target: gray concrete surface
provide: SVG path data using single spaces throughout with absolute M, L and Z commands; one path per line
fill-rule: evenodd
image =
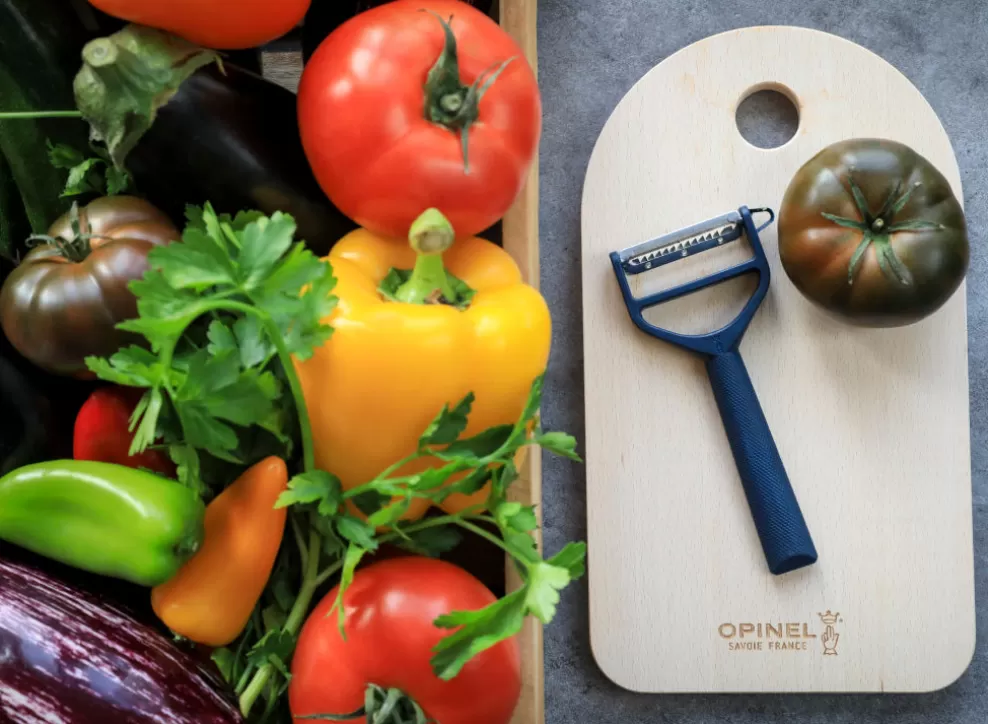
M 813 27 L 846 37 L 885 57 L 917 85 L 941 117 L 959 159 L 972 244 L 972 261 L 969 273 L 969 328 L 977 595 L 979 607 L 977 655 L 967 673 L 953 686 L 935 694 L 907 696 L 674 696 L 638 695 L 616 688 L 597 669 L 589 647 L 586 579 L 565 593 L 557 618 L 546 631 L 546 724 L 632 724 L 651 722 L 747 724 L 782 721 L 815 724 L 981 724 L 988 721 L 988 526 L 988 368 L 988 254 L 985 250 L 988 190 L 988 0 L 539 0 L 539 66 L 545 109 L 541 162 L 542 286 L 552 308 L 555 332 L 543 415 L 547 428 L 571 431 L 583 442 L 584 427 L 580 267 L 580 207 L 582 182 L 593 143 L 614 106 L 638 78 L 672 52 L 707 35 L 749 25 L 781 24 Z M 547 457 L 545 467 L 544 519 L 547 550 L 556 551 L 566 540 L 586 537 L 585 480 L 582 466 Z M 930 614 L 949 617 L 949 610 Z

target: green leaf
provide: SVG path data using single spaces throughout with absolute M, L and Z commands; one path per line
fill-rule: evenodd
M 230 350 L 213 355 L 206 349 L 200 349 L 191 356 L 188 361 L 188 370 L 185 381 L 178 391 L 177 399 L 182 400 L 201 400 L 210 393 L 233 384 L 237 380 L 240 373 L 239 361 Z
M 212 660 L 227 683 L 235 683 L 235 674 L 236 658 L 233 652 L 226 647 L 215 649 L 211 655 Z
M 214 319 L 209 325 L 207 332 L 207 336 L 209 343 L 207 350 L 210 355 L 216 355 L 228 352 L 235 352 L 239 353 L 239 348 L 237 340 L 231 328 L 218 319 Z
M 587 547 L 585 542 L 571 542 L 566 544 L 562 550 L 547 561 L 554 566 L 564 568 L 567 570 L 572 580 L 577 580 L 585 574 L 586 554 Z
M 265 279 L 277 262 L 291 246 L 296 228 L 295 222 L 292 217 L 281 212 L 276 212 L 270 217 L 257 217 L 243 228 L 243 239 L 239 259 L 241 272 L 244 276 L 244 286 L 249 289 Z
M 544 449 L 556 454 L 578 462 L 582 462 L 581 458 L 576 452 L 576 439 L 571 435 L 561 432 L 549 432 L 539 434 L 533 442 Z
M 219 59 L 218 54 L 186 42 L 169 33 L 144 26 L 131 24 L 110 36 L 90 41 L 82 50 L 83 66 L 74 80 L 75 103 L 90 124 L 92 140 L 103 142 L 114 166 L 124 169 L 126 157 L 154 122 L 158 109 L 171 99 L 183 81 L 198 69 Z
M 446 273 L 449 284 L 454 294 L 455 298 L 452 302 L 455 307 L 462 310 L 468 309 L 476 293 L 476 291 L 465 282 L 448 271 Z
M 490 466 L 486 466 L 472 470 L 468 475 L 455 482 L 437 490 L 429 497 L 436 502 L 441 502 L 453 494 L 458 494 L 471 495 L 481 490 L 492 478 L 494 472 Z
M 232 462 L 239 462 L 237 458 L 230 455 L 238 446 L 238 436 L 234 429 L 212 416 L 205 404 L 197 400 L 175 400 L 174 405 L 182 427 L 185 442 L 198 448 L 209 450 L 212 454 Z
M 88 158 L 70 169 L 64 189 L 60 197 L 69 197 L 91 192 L 98 193 L 102 190 L 102 176 L 97 173 L 97 166 L 104 164 L 101 158 Z
M 528 567 L 528 581 L 524 590 L 526 591 L 525 604 L 526 609 L 547 625 L 553 618 L 560 599 L 559 591 L 563 589 L 572 580 L 569 569 L 543 561 Z
M 344 640 L 346 640 L 345 623 L 345 608 L 343 604 L 343 598 L 347 590 L 353 581 L 356 569 L 359 564 L 368 551 L 356 545 L 351 544 L 346 551 L 341 571 L 341 575 L 337 590 L 337 596 L 333 607 L 337 612 L 339 630 Z
M 111 165 L 107 167 L 105 176 L 106 182 L 106 194 L 109 196 L 114 196 L 122 194 L 131 188 L 133 182 L 132 178 L 127 170 L 115 167 Z
M 344 514 L 336 518 L 336 529 L 341 538 L 368 551 L 376 551 L 379 544 L 375 538 L 375 529 L 363 521 L 348 514 Z
M 411 497 L 406 497 L 395 502 L 381 509 L 369 516 L 367 523 L 370 527 L 375 529 L 381 526 L 387 526 L 392 524 L 399 520 L 409 509 L 411 501 Z
M 430 557 L 437 557 L 456 548 L 462 540 L 462 535 L 458 529 L 452 526 L 437 526 L 432 528 L 425 528 L 405 535 L 396 542 L 398 546 L 417 554 Z
M 236 321 L 233 329 L 239 348 L 241 364 L 245 368 L 259 365 L 268 359 L 274 352 L 274 347 L 268 338 L 258 318 L 254 315 L 248 315 Z
M 201 478 L 199 457 L 196 448 L 189 445 L 181 444 L 173 444 L 168 446 L 168 454 L 177 467 L 177 478 L 180 483 L 201 493 L 205 490 Z
M 281 385 L 271 372 L 259 373 L 255 367 L 241 373 L 233 383 L 215 389 L 202 399 L 204 406 L 213 416 L 244 426 L 264 423 L 276 411 L 275 402 L 280 395 Z
M 135 345 L 131 345 L 116 352 L 108 359 L 91 356 L 86 358 L 86 364 L 89 370 L 105 381 L 128 386 L 143 387 L 151 387 L 160 382 L 163 376 L 163 371 L 157 356 L 146 349 Z
M 73 147 L 66 144 L 54 144 L 49 140 L 46 141 L 48 152 L 49 163 L 57 169 L 69 170 L 85 161 L 83 154 Z
M 544 383 L 544 373 L 538 376 L 533 380 L 523 412 L 517 424 L 520 427 L 524 427 L 531 421 L 532 421 L 538 412 L 541 402 Z
M 390 496 L 373 489 L 368 489 L 349 498 L 361 512 L 368 516 L 374 514 L 390 501 Z
M 298 474 L 289 481 L 287 490 L 280 495 L 274 508 L 282 508 L 294 505 L 318 503 L 320 515 L 329 516 L 335 515 L 342 503 L 343 498 L 342 487 L 339 479 L 330 473 L 322 470 L 314 470 Z
M 500 425 L 489 428 L 473 437 L 455 441 L 444 449 L 436 450 L 433 454 L 442 460 L 447 461 L 461 459 L 472 466 L 479 465 L 484 459 L 494 455 L 506 445 L 516 432 L 516 428 L 511 425 Z
M 290 659 L 295 647 L 295 638 L 289 633 L 282 630 L 271 630 L 264 634 L 261 638 L 250 650 L 247 655 L 247 664 L 259 667 L 269 663 L 274 664 L 280 663 L 279 671 L 284 669 L 284 663 Z
M 419 439 L 419 450 L 423 449 L 432 445 L 447 445 L 455 441 L 467 427 L 468 419 L 475 396 L 471 391 L 451 409 L 447 403 L 442 410 L 432 421 Z
M 195 228 L 189 228 L 182 234 L 182 244 L 170 244 L 154 248 L 148 255 L 149 264 L 160 271 L 163 277 L 172 289 L 185 289 L 202 290 L 215 285 L 232 285 L 236 281 L 230 260 L 224 249 L 216 245 L 208 235 Z
M 517 502 L 506 502 L 499 505 L 494 512 L 500 526 L 524 533 L 528 533 L 538 527 L 538 520 L 533 506 L 525 506 Z
M 443 638 L 433 649 L 434 655 L 431 660 L 432 669 L 438 677 L 447 681 L 455 677 L 467 662 L 476 655 L 517 634 L 521 631 L 526 613 L 526 603 L 527 587 L 523 587 L 479 611 L 456 611 L 440 616 L 433 622 L 439 628 L 460 628 L 456 632 Z
M 399 288 L 411 278 L 411 270 L 403 270 L 392 267 L 381 281 L 378 287 L 379 293 L 387 299 L 393 301 L 397 301 L 396 293 Z

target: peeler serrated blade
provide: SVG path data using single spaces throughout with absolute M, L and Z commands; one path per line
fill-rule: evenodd
M 723 215 L 634 246 L 620 252 L 621 265 L 627 274 L 638 274 L 668 263 L 738 240 L 743 235 L 740 215 L 735 211 Z

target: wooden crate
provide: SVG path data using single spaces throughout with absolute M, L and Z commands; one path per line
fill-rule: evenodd
M 502 245 L 516 260 L 526 281 L 538 289 L 539 283 L 538 186 L 538 164 L 536 160 L 530 171 L 528 180 L 520 196 L 501 222 Z M 519 704 L 511 724 L 542 724 L 544 720 L 544 682 L 542 626 L 535 618 L 529 616 L 519 637 L 522 653 L 522 667 L 523 687 Z M 500 0 L 495 3 L 494 11 L 501 24 L 519 43 L 533 69 L 537 68 L 536 34 L 537 0 Z M 301 52 L 289 45 L 280 45 L 263 53 L 261 60 L 263 75 L 293 91 L 297 90 L 302 64 Z M 528 454 L 520 471 L 520 478 L 510 489 L 510 498 L 541 510 L 541 456 Z M 515 569 L 508 560 L 506 567 L 507 589 L 512 590 L 520 584 Z M 541 535 L 536 531 L 538 542 L 541 548 Z

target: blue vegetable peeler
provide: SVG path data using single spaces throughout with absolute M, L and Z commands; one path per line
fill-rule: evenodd
M 770 572 L 779 575 L 813 564 L 817 559 L 817 552 L 739 351 L 740 342 L 759 305 L 767 293 L 770 281 L 770 270 L 758 233 L 774 221 L 774 212 L 767 208 L 750 210 L 742 205 L 738 210 L 609 255 L 631 319 L 642 330 L 650 335 L 703 356 L 710 381 Z M 700 335 L 678 334 L 656 326 L 643 319 L 643 310 L 749 273 L 758 274 L 758 288 L 734 320 L 720 330 Z M 640 298 L 635 297 L 629 285 L 628 277 L 740 240 L 745 235 L 754 253 L 753 258 L 704 277 Z M 762 226 L 755 228 L 752 214 L 767 213 L 769 218 Z

